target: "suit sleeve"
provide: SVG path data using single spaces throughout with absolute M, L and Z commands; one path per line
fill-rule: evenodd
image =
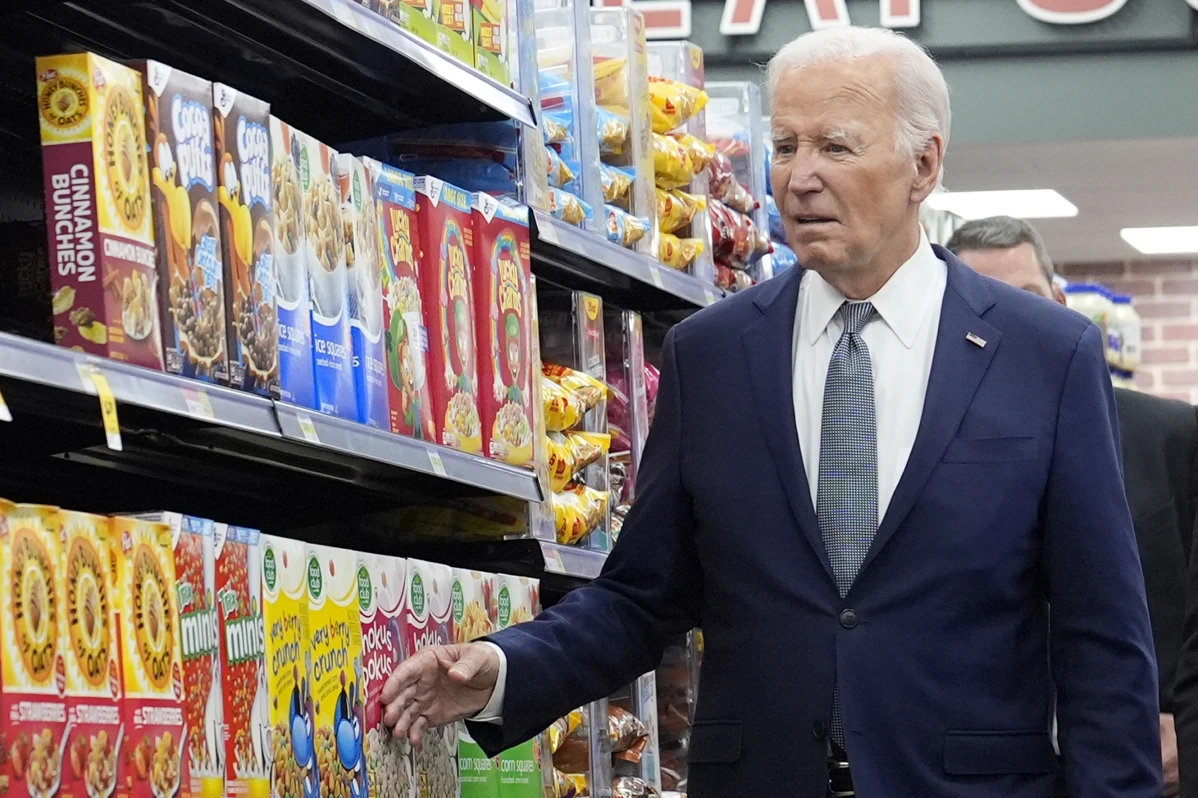
M 1198 532 L 1193 526 L 1198 523 L 1198 517 L 1191 517 L 1192 525 L 1181 533 L 1190 535 L 1189 540 L 1183 540 L 1189 559 L 1185 595 L 1186 611 L 1173 694 L 1173 708 L 1177 736 L 1182 798 L 1198 798 L 1198 558 L 1192 552 L 1193 539 Z M 1191 509 L 1198 503 L 1198 440 L 1195 444 L 1195 461 L 1191 475 Z
M 1070 795 L 1088 798 L 1159 798 L 1162 790 L 1158 715 L 1157 670 L 1138 549 L 1122 480 L 1116 407 L 1098 326 L 1090 325 L 1080 338 L 1067 373 L 1060 400 L 1053 455 L 1045 500 L 1044 559 L 1051 612 L 1051 663 L 1056 686 L 1060 745 Z
M 702 589 L 702 573 L 693 538 L 693 503 L 682 478 L 683 417 L 681 384 L 674 331 L 665 340 L 662 373 L 653 428 L 646 444 L 638 475 L 637 498 L 600 578 L 577 590 L 532 622 L 513 627 L 489 638 L 503 649 L 508 665 L 501 725 L 471 723 L 469 731 L 490 756 L 534 736 L 568 711 L 608 695 L 659 665 L 667 641 L 698 624 Z

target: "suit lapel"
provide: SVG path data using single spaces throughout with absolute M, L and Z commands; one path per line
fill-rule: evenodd
M 800 447 L 795 414 L 793 383 L 793 338 L 798 309 L 798 297 L 802 271 L 793 268 L 788 275 L 763 284 L 756 302 L 763 315 L 743 331 L 742 336 L 759 421 L 793 515 L 831 579 L 832 571 L 818 525 Z
M 981 317 L 994 304 L 985 279 L 979 276 L 945 250 L 934 246 L 938 256 L 948 265 L 948 280 L 942 304 L 939 327 L 920 425 L 907 463 L 888 508 L 859 573 L 864 571 L 909 514 L 959 427 L 1001 341 L 1001 333 Z

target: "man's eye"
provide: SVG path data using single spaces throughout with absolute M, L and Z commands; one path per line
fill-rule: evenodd
M 825 145 L 825 151 L 834 154 L 846 154 L 850 152 L 849 148 L 843 144 L 833 143 L 829 143 Z
M 792 144 L 774 144 L 774 151 L 775 155 L 791 155 L 795 150 L 795 146 Z

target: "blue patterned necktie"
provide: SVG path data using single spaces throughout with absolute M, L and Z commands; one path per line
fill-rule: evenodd
M 878 528 L 877 442 L 874 385 L 871 358 L 860 331 L 877 316 L 872 304 L 845 302 L 838 312 L 845 327 L 833 351 L 828 369 L 823 401 L 817 493 L 817 518 L 837 587 L 842 598 L 846 596 L 865 558 Z M 844 729 L 838 689 L 834 695 L 831 729 L 832 740 L 844 747 Z

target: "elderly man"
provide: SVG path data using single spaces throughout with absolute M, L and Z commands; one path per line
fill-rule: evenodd
M 637 502 L 602 575 L 535 620 L 479 644 L 426 650 L 396 669 L 384 690 L 385 721 L 416 744 L 427 726 L 469 716 L 475 738 L 491 753 L 530 737 L 568 709 L 610 692 L 656 666 L 671 634 L 701 624 L 707 642 L 689 753 L 691 798 L 842 794 L 878 798 L 1049 798 L 1059 767 L 1049 730 L 1055 693 L 1069 786 L 1080 798 L 1158 798 L 1160 791 L 1155 669 L 1143 583 L 1119 468 L 1114 407 L 1099 329 L 1080 316 L 976 274 L 921 235 L 919 207 L 938 182 L 949 130 L 948 87 L 932 59 L 907 39 L 882 30 L 847 28 L 808 33 L 783 48 L 771 62 L 773 181 L 790 243 L 805 266 L 699 313 L 673 328 L 666 341 L 656 418 L 641 467 Z
M 1198 490 L 1198 418 L 1194 406 L 1124 389 L 1114 389 L 1122 438 L 1124 484 L 1132 513 L 1146 585 L 1158 671 L 1162 758 L 1166 797 L 1178 794 L 1178 742 L 1174 721 L 1174 680 L 1179 674 L 1178 661 L 1181 648 L 1186 586 L 1186 564 L 1190 556 Z M 956 231 L 946 247 L 977 272 L 1065 305 L 1064 293 L 1055 285 L 1052 260 L 1038 232 L 1027 222 L 1009 217 L 996 217 L 968 222 Z M 1198 773 L 1191 793 L 1198 797 Z M 1195 702 L 1189 691 L 1185 696 L 1190 705 Z M 1177 704 L 1185 703 L 1179 689 Z

